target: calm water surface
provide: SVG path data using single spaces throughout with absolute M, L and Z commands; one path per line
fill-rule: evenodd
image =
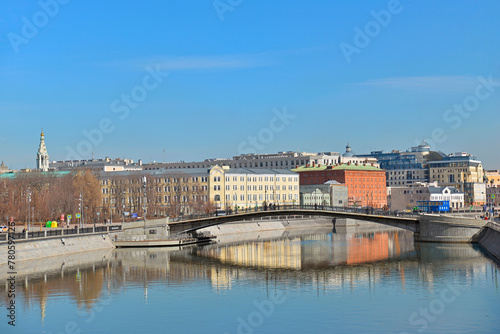
M 384 229 L 330 230 L 326 229 L 264 232 L 253 235 L 224 237 L 216 244 L 174 250 L 157 248 L 102 251 L 18 264 L 16 306 L 16 327 L 7 326 L 6 268 L 0 268 L 2 294 L 0 298 L 1 314 L 0 333 L 500 333 L 500 298 L 498 265 L 484 255 L 480 249 L 467 245 L 424 244 L 414 243 L 410 232 Z

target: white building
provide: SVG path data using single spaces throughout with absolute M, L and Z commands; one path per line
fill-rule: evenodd
M 209 168 L 217 165 L 222 166 L 228 166 L 232 168 L 286 169 L 290 170 L 300 166 L 312 165 L 313 163 L 317 165 L 328 165 L 351 162 L 352 164 L 359 163 L 364 163 L 378 165 L 377 159 L 373 158 L 357 157 L 353 155 L 348 144 L 345 154 L 341 156 L 338 152 L 324 152 L 314 153 L 289 151 L 270 154 L 244 154 L 228 159 L 207 159 L 203 161 L 195 162 L 184 162 L 152 163 L 143 165 L 144 170 L 170 169 L 193 168 Z
M 443 187 L 435 186 L 431 186 L 427 189 L 429 189 L 430 196 L 429 201 L 449 201 L 450 209 L 460 209 L 464 208 L 464 193 L 460 191 L 454 187 L 448 186 Z
M 46 172 L 49 170 L 49 157 L 47 149 L 45 143 L 43 130 L 42 129 L 39 147 L 37 154 L 36 163 L 37 169 L 41 171 Z
M 448 186 L 438 186 L 437 182 L 431 183 L 415 183 L 414 185 L 407 187 L 388 187 L 388 205 L 391 210 L 410 210 L 417 206 L 417 201 L 449 201 L 450 205 L 450 209 L 462 209 L 465 207 L 464 194 L 454 187 Z

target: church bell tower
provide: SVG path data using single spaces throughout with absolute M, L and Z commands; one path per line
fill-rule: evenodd
M 41 171 L 46 172 L 49 170 L 49 157 L 45 143 L 44 134 L 42 129 L 40 140 L 40 143 L 37 155 L 37 169 Z

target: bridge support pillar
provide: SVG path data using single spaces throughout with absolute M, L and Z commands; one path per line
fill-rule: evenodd
M 419 225 L 419 230 L 414 235 L 415 241 L 426 242 L 439 242 L 448 243 L 452 242 L 461 243 L 475 242 L 474 236 L 479 233 L 485 224 L 485 222 L 478 220 L 463 218 L 462 219 L 453 217 L 434 217 L 430 216 L 428 217 L 421 217 Z
M 335 227 L 340 227 L 357 226 L 356 221 L 355 219 L 347 218 L 334 218 L 334 223 Z

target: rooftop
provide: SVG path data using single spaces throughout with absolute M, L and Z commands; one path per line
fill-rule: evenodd
M 313 171 L 336 170 L 338 171 L 343 170 L 349 170 L 372 171 L 383 171 L 382 169 L 370 165 L 354 164 L 342 164 L 338 165 L 329 165 L 301 166 L 291 170 L 297 172 Z

